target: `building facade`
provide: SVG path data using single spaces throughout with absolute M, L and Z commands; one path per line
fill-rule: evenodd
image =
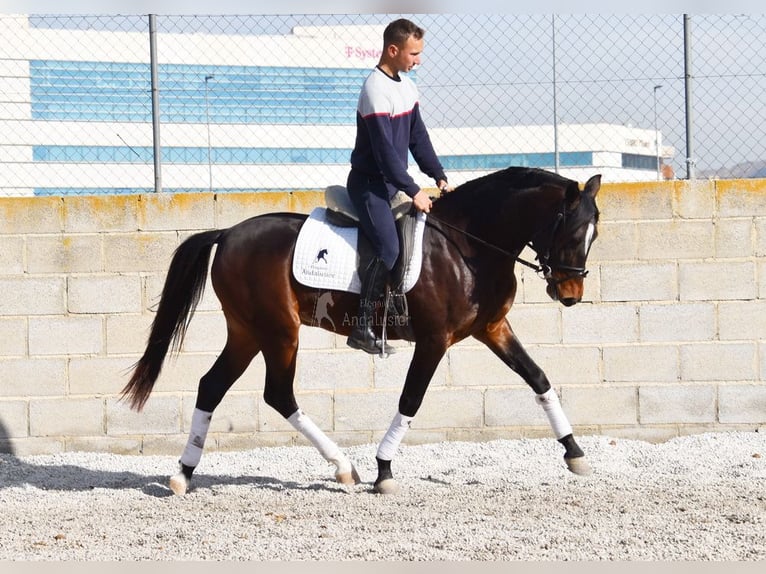
M 240 191 L 318 189 L 345 181 L 355 134 L 356 103 L 361 83 L 380 57 L 382 26 L 334 26 L 294 27 L 290 34 L 270 35 L 157 33 L 158 84 L 152 87 L 149 34 L 142 32 L 54 29 L 36 26 L 34 19 L 23 15 L 1 15 L 1 36 L 12 39 L 0 48 L 0 195 L 55 195 L 153 192 Z M 542 167 L 582 181 L 597 172 L 609 181 L 637 181 L 659 179 L 658 158 L 673 156 L 673 150 L 657 143 L 654 130 L 604 124 L 564 125 L 556 126 L 431 127 L 431 139 L 454 185 L 511 165 Z M 159 95 L 159 131 L 153 128 L 152 90 Z M 411 162 L 411 173 L 422 186 L 434 185 Z M 155 173 L 154 159 L 155 141 L 159 141 L 161 173 Z

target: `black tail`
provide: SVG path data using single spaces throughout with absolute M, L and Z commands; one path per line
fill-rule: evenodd
M 132 409 L 141 411 L 147 400 L 160 373 L 163 362 L 172 343 L 172 353 L 179 350 L 196 307 L 204 291 L 211 251 L 223 232 L 219 230 L 212 230 L 193 235 L 187 239 L 176 249 L 169 268 L 156 315 L 153 321 L 146 349 L 142 357 L 134 366 L 133 374 L 121 393 L 121 398 L 129 400 Z

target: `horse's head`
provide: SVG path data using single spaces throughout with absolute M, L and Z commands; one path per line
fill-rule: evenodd
M 564 201 L 551 230 L 548 231 L 548 239 L 543 238 L 538 240 L 538 256 L 547 284 L 547 293 L 553 300 L 557 300 L 566 306 L 571 306 L 581 301 L 584 290 L 584 279 L 587 274 L 586 263 L 592 245 L 597 236 L 597 227 L 599 212 L 595 202 L 595 198 L 600 188 L 601 175 L 596 175 L 589 179 L 581 191 L 575 184 L 566 190 Z

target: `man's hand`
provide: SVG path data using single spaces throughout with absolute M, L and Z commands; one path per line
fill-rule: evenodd
M 416 208 L 420 211 L 427 213 L 429 213 L 432 205 L 431 199 L 427 193 L 421 189 L 413 198 L 413 202 Z
M 447 181 L 443 180 L 439 180 L 437 183 L 437 186 L 440 191 L 442 196 L 449 192 L 453 191 L 454 188 L 450 187 Z

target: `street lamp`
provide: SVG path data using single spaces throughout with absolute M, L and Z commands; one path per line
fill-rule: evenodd
M 656 159 L 657 179 L 659 182 L 662 178 L 661 177 L 660 151 L 659 144 L 659 135 L 657 121 L 657 91 L 664 86 L 662 85 L 655 85 L 653 88 L 654 110 L 654 127 L 655 143 Z
M 208 93 L 209 89 L 208 84 L 209 80 L 213 79 L 214 75 L 211 74 L 204 77 L 205 87 L 205 106 L 206 114 L 207 136 L 207 155 L 209 171 L 209 190 L 212 194 L 212 172 L 211 149 L 210 123 L 209 110 L 209 102 Z

